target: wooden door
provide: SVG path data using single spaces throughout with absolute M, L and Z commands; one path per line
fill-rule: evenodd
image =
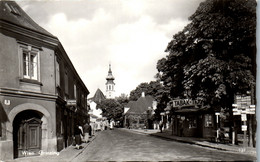
M 21 124 L 20 125 L 18 132 L 18 157 L 31 156 L 39 155 L 39 153 L 41 149 L 41 123 L 42 123 L 40 119 L 34 118 L 32 118 L 28 120 L 23 120 Z

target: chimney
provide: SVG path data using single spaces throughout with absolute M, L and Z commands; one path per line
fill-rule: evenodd
M 145 97 L 145 91 L 144 93 L 143 91 L 141 96 L 144 97 Z

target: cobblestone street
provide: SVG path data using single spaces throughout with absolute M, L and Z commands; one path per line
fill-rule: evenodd
M 159 138 L 126 130 L 120 129 L 115 130 L 109 130 L 101 132 L 96 138 L 80 155 L 73 159 L 73 161 L 138 161 L 161 161 L 165 160 L 170 161 L 174 160 L 189 161 L 215 161 L 222 160 L 228 161 L 241 160 L 243 161 L 248 160 L 252 161 L 257 159 L 253 156 L 226 151 L 222 151 L 218 150 L 189 144 L 181 143 Z

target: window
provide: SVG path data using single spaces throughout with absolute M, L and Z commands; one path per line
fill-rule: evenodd
M 39 52 L 38 50 L 31 47 L 32 46 L 27 46 L 27 48 L 23 48 L 22 46 L 22 68 L 23 78 L 35 80 L 39 80 Z
M 197 128 L 197 122 L 196 117 L 190 117 L 189 120 L 189 128 Z
M 210 114 L 205 114 L 205 127 L 212 127 L 213 126 L 213 122 L 212 115 Z
M 69 87 L 68 82 L 68 73 L 66 69 L 65 71 L 65 94 L 68 94 L 68 85 Z
M 60 67 L 59 62 L 57 56 L 56 59 L 56 86 L 59 87 L 60 85 Z
M 74 86 L 74 99 L 77 99 L 77 88 L 75 83 Z

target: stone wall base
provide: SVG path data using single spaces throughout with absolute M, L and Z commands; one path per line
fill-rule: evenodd
M 12 160 L 14 155 L 13 154 L 13 141 L 0 141 L 0 160 L 4 161 L 8 160 Z

